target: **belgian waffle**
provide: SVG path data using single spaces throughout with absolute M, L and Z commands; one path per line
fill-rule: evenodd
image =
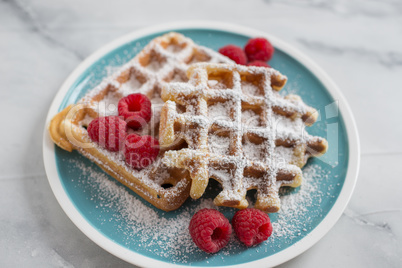
M 207 48 L 194 44 L 192 40 L 177 33 L 168 33 L 151 41 L 139 54 L 83 97 L 77 104 L 68 106 L 51 120 L 49 127 L 50 136 L 56 145 L 68 151 L 76 150 L 97 164 L 105 171 L 158 208 L 167 211 L 177 209 L 188 198 L 191 181 L 186 170 L 168 167 L 161 162 L 164 152 L 161 152 L 156 161 L 145 169 L 138 171 L 131 168 L 125 163 L 122 152 L 109 152 L 91 141 L 86 130 L 87 125 L 95 118 L 100 116 L 117 115 L 117 104 L 119 99 L 130 94 L 139 92 L 148 96 L 153 104 L 153 116 L 148 128 L 142 131 L 157 138 L 159 127 L 160 109 L 163 103 L 160 97 L 162 87 L 173 81 L 187 82 L 186 71 L 189 65 L 196 62 L 214 62 L 233 63 L 231 60 Z
M 185 169 L 189 171 L 192 181 L 190 196 L 196 199 L 202 196 L 211 177 L 222 185 L 222 190 L 213 202 L 219 206 L 228 206 L 242 209 L 248 207 L 246 196 L 248 190 L 257 188 L 257 199 L 254 207 L 267 212 L 276 212 L 281 208 L 278 193 L 280 186 L 298 187 L 302 180 L 301 168 L 310 156 L 322 155 L 327 149 L 327 141 L 320 137 L 309 136 L 304 130 L 304 125 L 312 125 L 318 119 L 316 110 L 304 104 L 297 95 L 282 97 L 278 93 L 286 83 L 286 77 L 272 68 L 251 67 L 224 64 L 200 63 L 191 66 L 187 72 L 189 83 L 174 83 L 166 84 L 162 91 L 162 98 L 165 102 L 161 112 L 160 143 L 167 150 L 162 161 L 168 167 Z M 181 150 L 170 150 L 179 146 Z

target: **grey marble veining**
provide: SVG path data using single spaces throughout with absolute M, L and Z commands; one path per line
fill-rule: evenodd
M 354 0 L 302 0 L 234 1 L 230 0 L 178 1 L 109 1 L 47 1 L 2 0 L 0 4 L 0 109 L 3 128 L 0 132 L 1 147 L 0 178 L 0 267 L 130 267 L 130 265 L 106 252 L 81 233 L 62 211 L 49 187 L 42 162 L 42 133 L 48 108 L 58 89 L 68 75 L 82 60 L 104 44 L 122 35 L 143 27 L 179 20 L 217 20 L 249 26 L 277 36 L 293 45 L 315 60 L 338 84 L 353 110 L 360 133 L 362 153 L 361 170 L 355 192 L 342 217 L 326 236 L 310 249 L 280 267 L 400 267 L 402 263 L 402 199 L 399 166 L 402 160 L 402 126 L 399 122 L 401 117 L 402 81 L 402 2 L 397 0 L 376 1 Z
M 309 49 L 318 52 L 335 56 L 342 56 L 354 58 L 371 62 L 375 62 L 378 64 L 382 64 L 384 67 L 391 68 L 402 66 L 402 53 L 395 51 L 380 51 L 370 50 L 365 48 L 359 47 L 339 47 L 327 44 L 327 43 L 316 41 L 307 40 L 301 37 L 298 41 L 304 46 Z

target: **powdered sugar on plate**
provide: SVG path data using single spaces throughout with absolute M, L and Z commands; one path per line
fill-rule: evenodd
M 310 165 L 303 169 L 303 181 L 301 185 L 294 194 L 293 189 L 285 188 L 281 188 L 279 192 L 281 196 L 281 209 L 279 213 L 277 213 L 277 221 L 273 222 L 273 239 L 297 237 L 301 235 L 301 231 L 307 231 L 310 223 L 308 219 L 304 222 L 299 219 L 303 218 L 311 207 L 317 207 L 321 202 L 321 197 L 325 194 L 321 191 L 319 186 L 322 181 L 328 179 L 330 173 L 323 170 L 317 165 Z
M 211 256 L 198 249 L 192 241 L 188 229 L 189 222 L 193 214 L 203 208 L 213 208 L 222 212 L 230 219 L 236 210 L 231 208 L 217 207 L 213 204 L 213 198 L 203 197 L 199 201 L 189 200 L 176 212 L 163 212 L 154 208 L 143 200 L 114 180 L 110 178 L 96 166 L 88 165 L 78 159 L 71 160 L 71 162 L 80 170 L 82 175 L 78 179 L 78 187 L 90 184 L 91 194 L 87 197 L 93 204 L 94 210 L 99 214 L 113 212 L 113 217 L 108 220 L 119 222 L 119 228 L 115 231 L 123 234 L 125 243 L 128 248 L 135 245 L 136 251 L 148 252 L 175 263 L 184 263 L 191 264 L 194 257 L 201 258 L 207 258 Z M 301 236 L 304 231 L 309 231 L 310 223 L 306 213 L 312 210 L 320 213 L 320 201 L 323 194 L 319 189 L 319 185 L 322 180 L 328 179 L 329 172 L 323 170 L 317 165 L 309 165 L 304 170 L 304 180 L 302 186 L 297 189 L 280 189 L 282 207 L 279 213 L 270 214 L 274 230 L 272 236 L 260 246 L 247 249 L 239 242 L 233 234 L 228 246 L 219 253 L 222 257 L 223 262 L 225 256 L 246 250 L 271 251 L 275 252 L 281 250 L 282 244 L 285 246 Z M 208 191 L 213 191 L 217 184 L 209 187 Z

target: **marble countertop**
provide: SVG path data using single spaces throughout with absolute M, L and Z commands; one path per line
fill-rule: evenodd
M 397 0 L 378 1 L 314 0 L 218 1 L 214 0 L 194 1 L 129 1 L 118 0 L 112 1 L 57 1 L 46 0 L 38 1 L 2 0 L 0 6 L 0 109 L 3 126 L 0 135 L 2 151 L 0 155 L 0 267 L 130 267 L 130 265 L 106 252 L 82 234 L 63 212 L 52 193 L 45 174 L 42 157 L 42 137 L 46 114 L 52 100 L 63 81 L 80 62 L 98 48 L 121 35 L 148 26 L 172 21 L 196 19 L 225 21 L 255 28 L 277 36 L 293 45 L 316 61 L 337 83 L 351 105 L 359 130 L 361 142 L 361 166 L 358 183 L 350 203 L 341 218 L 326 236 L 305 253 L 286 263 L 280 267 L 400 267 L 402 263 L 402 181 L 396 167 L 402 163 L 402 124 L 400 124 L 402 91 L 400 87 L 402 83 L 402 2 Z

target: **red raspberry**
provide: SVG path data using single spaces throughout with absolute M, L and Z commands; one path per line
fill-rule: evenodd
M 274 49 L 270 42 L 264 38 L 254 38 L 249 40 L 244 49 L 248 59 L 250 62 L 253 61 L 257 60 L 262 61 L 268 61 L 272 58 L 274 51 Z
M 121 99 L 118 104 L 118 112 L 120 116 L 123 116 L 128 126 L 134 129 L 140 129 L 144 127 L 150 121 L 152 114 L 151 103 L 147 96 L 139 93 L 131 94 Z
M 193 241 L 200 249 L 208 253 L 216 253 L 228 244 L 232 232 L 232 228 L 228 220 L 224 216 L 224 215 L 216 210 L 212 209 L 201 209 L 193 216 L 190 222 L 189 227 L 189 231 Z
M 258 244 L 268 239 L 268 238 L 272 233 L 272 226 L 268 215 L 265 213 L 257 209 L 251 208 L 237 211 L 234 216 L 232 220 L 232 224 L 235 232 L 237 236 L 246 246 L 250 246 Z
M 246 55 L 242 49 L 242 48 L 239 47 L 234 45 L 227 45 L 219 49 L 219 53 L 220 53 L 225 56 L 226 56 L 236 62 L 237 64 L 246 65 L 247 61 L 247 59 Z
M 97 143 L 101 146 L 111 151 L 119 151 L 123 146 L 124 140 L 126 135 L 127 125 L 125 121 L 116 116 L 109 116 L 107 117 L 100 117 L 95 119 L 91 121 L 87 128 L 88 133 L 91 140 Z
M 136 134 L 131 134 L 126 137 L 125 148 L 125 160 L 127 164 L 136 169 L 141 169 L 146 167 L 154 162 L 157 157 L 159 153 L 159 144 L 158 140 L 150 136 L 140 136 Z
M 255 61 L 250 62 L 246 65 L 249 66 L 265 67 L 269 67 L 270 69 L 270 64 L 269 66 L 266 62 L 262 61 L 255 60 Z

